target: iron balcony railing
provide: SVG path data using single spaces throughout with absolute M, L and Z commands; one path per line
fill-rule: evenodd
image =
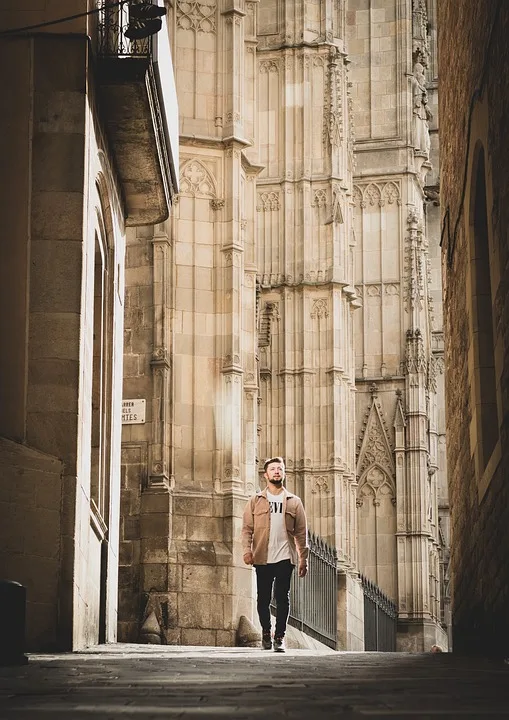
M 364 638 L 366 651 L 394 652 L 396 648 L 397 618 L 397 607 L 380 589 L 376 584 L 361 575 L 361 579 L 364 596 Z
M 152 36 L 138 40 L 130 40 L 125 35 L 129 22 L 129 14 L 128 3 L 120 4 L 114 0 L 97 0 L 97 7 L 99 11 L 97 15 L 98 53 L 101 58 L 146 58 L 152 56 Z

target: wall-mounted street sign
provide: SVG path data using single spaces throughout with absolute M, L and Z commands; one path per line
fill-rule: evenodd
M 146 399 L 127 399 L 122 401 L 122 424 L 141 424 L 145 423 Z

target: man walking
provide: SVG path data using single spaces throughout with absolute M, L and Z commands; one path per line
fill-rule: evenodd
M 244 563 L 255 566 L 257 583 L 257 609 L 262 631 L 262 648 L 268 650 L 273 648 L 277 652 L 285 652 L 284 640 L 289 612 L 289 595 L 292 572 L 297 564 L 299 577 L 304 577 L 307 573 L 307 559 L 309 550 L 307 539 L 307 522 L 302 500 L 282 486 L 285 476 L 285 466 L 282 457 L 273 457 L 264 462 L 264 476 L 266 480 L 266 488 L 250 498 L 244 511 L 242 531 L 243 553 Z M 276 620 L 274 639 L 272 644 L 271 631 L 270 600 L 275 582 Z

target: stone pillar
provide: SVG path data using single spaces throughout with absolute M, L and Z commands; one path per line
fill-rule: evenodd
M 243 564 L 240 540 L 241 518 L 247 495 L 255 490 L 255 466 L 257 438 L 256 305 L 254 179 L 260 169 L 244 150 L 253 142 L 254 125 L 256 21 L 255 4 L 250 2 L 244 11 L 236 2 L 209 3 L 205 13 L 179 2 L 170 12 L 181 121 L 181 173 L 179 206 L 173 224 L 175 276 L 172 328 L 174 343 L 171 357 L 174 385 L 172 425 L 173 527 L 170 548 L 170 578 L 174 578 L 169 599 L 170 614 L 176 618 L 169 641 L 189 644 L 234 645 L 237 624 L 241 615 L 253 616 L 252 570 Z
M 170 371 L 171 367 L 170 360 L 172 348 L 170 315 L 171 311 L 171 280 L 173 255 L 168 236 L 166 223 L 155 227 L 152 240 L 153 278 L 153 346 L 150 364 L 152 381 L 152 412 L 151 439 L 149 447 L 149 457 L 150 469 L 148 487 L 159 487 L 170 490 L 173 484 L 173 479 L 170 454 L 171 440 L 171 424 L 173 405 L 170 389 L 171 379 Z
M 143 424 L 123 425 L 122 472 L 123 476 L 119 600 L 119 640 L 126 642 L 165 642 L 171 637 L 175 623 L 171 591 L 176 582 L 169 566 L 173 516 L 173 500 L 172 419 L 174 411 L 171 358 L 173 345 L 171 316 L 173 305 L 173 244 L 169 236 L 170 224 L 162 224 L 129 231 L 127 250 L 128 284 L 126 295 L 124 358 L 124 398 L 146 399 L 146 418 Z

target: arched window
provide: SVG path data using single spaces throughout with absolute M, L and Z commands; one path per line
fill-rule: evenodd
M 101 518 L 107 524 L 109 485 L 109 444 L 111 417 L 111 361 L 110 294 L 111 296 L 108 250 L 106 241 L 96 233 L 95 240 L 94 281 L 93 360 L 92 391 L 91 463 L 91 497 Z

